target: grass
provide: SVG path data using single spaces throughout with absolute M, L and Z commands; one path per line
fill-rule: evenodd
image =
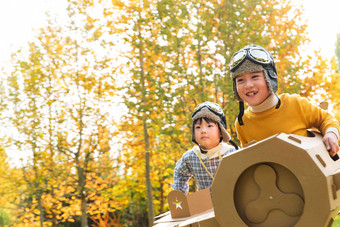
M 338 215 L 335 219 L 332 225 L 332 227 L 340 227 L 340 216 Z

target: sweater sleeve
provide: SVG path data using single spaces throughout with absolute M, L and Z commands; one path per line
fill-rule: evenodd
M 339 133 L 339 123 L 335 117 L 331 114 L 325 110 L 322 109 L 315 105 L 314 105 L 305 98 L 299 97 L 299 101 L 301 108 L 301 112 L 303 113 L 305 121 L 309 128 L 316 127 L 324 136 L 327 130 L 332 128 L 332 130 L 336 129 Z
M 179 190 L 185 193 L 186 194 L 188 194 L 189 190 L 189 187 L 188 182 L 192 176 L 192 174 L 188 166 L 188 163 L 186 162 L 185 155 L 187 154 L 184 154 L 180 160 L 176 163 L 176 166 L 174 172 L 174 182 L 172 185 L 172 189 L 175 190 Z

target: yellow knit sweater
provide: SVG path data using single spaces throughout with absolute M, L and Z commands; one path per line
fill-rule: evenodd
M 236 127 L 238 138 L 241 142 L 242 147 L 246 144 L 253 141 L 260 141 L 268 137 L 278 133 L 295 134 L 303 136 L 307 136 L 307 129 L 316 128 L 323 134 L 325 134 L 326 130 L 331 127 L 335 127 L 339 131 L 339 122 L 330 114 L 326 111 L 312 104 L 305 98 L 303 98 L 298 95 L 280 94 L 281 106 L 275 110 L 275 106 L 262 112 L 254 113 L 248 108 L 245 112 L 243 118 L 244 125 L 240 126 L 236 119 Z

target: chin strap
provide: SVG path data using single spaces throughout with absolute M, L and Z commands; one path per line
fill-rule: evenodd
M 274 93 L 277 98 L 278 98 L 278 102 L 275 108 L 276 109 L 278 109 L 279 108 L 281 104 L 281 100 L 280 99 L 276 93 Z
M 244 113 L 244 103 L 245 102 L 241 101 L 239 103 L 239 108 L 238 121 L 240 125 L 244 125 L 243 122 L 242 118 Z
M 199 148 L 201 153 L 204 154 L 205 154 L 209 151 L 206 150 L 203 150 L 198 143 L 195 144 L 197 144 Z
M 244 103 L 245 102 L 241 101 L 239 103 L 239 108 L 238 121 L 240 125 L 240 126 L 244 125 L 242 118 L 244 114 Z M 278 102 L 275 108 L 276 109 L 278 109 L 281 105 L 281 101 L 277 94 L 275 93 L 274 93 L 277 98 L 278 98 Z
M 192 140 L 192 142 L 193 142 L 199 147 L 200 151 L 202 154 L 206 154 L 208 151 L 207 150 L 203 150 L 199 144 L 198 144 L 196 140 Z
M 229 140 L 229 143 L 233 145 L 231 146 L 234 146 L 237 151 L 239 148 L 237 144 L 232 140 Z

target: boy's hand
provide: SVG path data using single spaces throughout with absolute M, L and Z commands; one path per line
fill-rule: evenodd
M 324 135 L 323 139 L 324 145 L 325 143 L 326 148 L 329 152 L 332 157 L 338 152 L 340 148 L 339 149 L 338 139 L 336 135 L 332 132 L 328 132 Z

